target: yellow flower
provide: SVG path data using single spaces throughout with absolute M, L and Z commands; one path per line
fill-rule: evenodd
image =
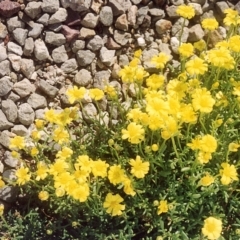
M 50 123 L 54 123 L 56 119 L 56 113 L 54 109 L 50 109 L 46 111 L 44 115 L 45 120 L 46 120 Z
M 144 176 L 148 173 L 149 169 L 149 164 L 150 166 L 149 162 L 144 162 L 142 161 L 140 156 L 137 156 L 136 159 L 137 160 L 131 159 L 130 162 L 131 167 L 132 165 L 131 169 L 131 173 L 137 178 L 144 178 Z
M 46 201 L 49 197 L 49 193 L 46 191 L 40 191 L 38 195 L 38 198 L 42 201 Z
M 229 152 L 237 152 L 239 147 L 240 147 L 240 145 L 236 143 L 232 142 L 231 142 L 228 147 Z
M 61 187 L 65 190 L 68 190 L 70 182 L 74 180 L 74 176 L 68 172 L 66 171 L 59 173 L 58 175 L 54 176 L 54 186 L 56 189 L 60 187 Z
M 61 197 L 65 195 L 65 191 L 64 188 L 60 187 L 56 189 L 55 192 L 55 193 L 57 197 Z
M 218 23 L 215 18 L 207 18 L 203 20 L 202 23 L 201 22 L 203 28 L 207 30 L 212 30 L 210 31 L 217 29 L 219 24 Z
M 118 74 L 122 79 L 123 83 L 132 83 L 134 81 L 135 75 L 135 67 L 129 66 L 124 66 L 124 68 L 120 70 Z
M 99 159 L 100 160 L 92 161 L 92 172 L 95 177 L 101 177 L 103 178 L 107 176 L 107 169 L 109 166 L 110 165 L 106 163 L 106 162 Z
M 150 75 L 149 74 L 149 73 L 145 71 L 146 70 L 142 67 L 137 67 L 135 73 L 135 79 L 134 77 L 135 82 L 140 84 L 142 83 L 144 78 Z
M 5 186 L 5 182 L 3 181 L 1 175 L 0 178 L 0 189 L 4 187 Z
M 211 161 L 212 157 L 211 153 L 207 152 L 199 151 L 198 154 L 197 158 L 198 160 L 201 164 L 205 164 L 209 162 L 210 159 Z
M 42 130 L 45 124 L 45 121 L 40 119 L 36 119 L 35 121 L 35 125 L 37 129 L 38 130 Z
M 110 193 L 108 193 L 103 204 L 103 207 L 107 209 L 106 211 L 113 216 L 121 215 L 123 210 L 125 210 L 125 205 L 119 203 L 123 202 L 123 198 L 118 194 L 114 195 Z
M 61 173 L 67 171 L 65 170 L 69 168 L 69 164 L 63 160 L 59 160 L 59 159 L 57 160 L 52 164 L 49 167 L 49 173 L 55 176 L 56 176 Z
M 111 166 L 108 172 L 108 178 L 111 184 L 112 183 L 114 185 L 121 183 L 122 183 L 125 177 L 125 175 L 124 171 L 121 167 L 120 165 L 115 165 Z
M 229 38 L 229 49 L 235 52 L 239 53 L 240 51 L 240 35 L 237 35 L 233 36 Z
M 81 100 L 84 96 L 86 92 L 86 91 L 85 87 L 81 87 L 79 88 L 76 86 L 72 87 L 74 88 L 69 89 L 66 91 L 66 95 L 68 96 L 69 101 L 71 104 L 75 102 L 76 101 L 77 101 Z
M 130 179 L 126 177 L 125 177 L 123 181 L 124 187 L 124 189 L 123 189 L 126 194 L 129 195 L 134 196 L 136 193 L 133 188 L 132 185 L 132 183 Z
M 4 212 L 4 205 L 2 204 L 0 204 L 0 216 L 2 216 Z
M 54 141 L 55 141 L 60 144 L 66 143 L 69 142 L 69 136 L 70 138 L 68 131 L 60 127 L 56 128 L 53 132 L 53 137 Z
M 76 158 L 77 162 L 74 165 L 76 169 L 79 169 L 80 166 L 81 170 L 83 170 L 89 173 L 91 172 L 92 166 L 92 162 L 88 155 L 79 155 L 77 159 Z
M 191 148 L 192 150 L 196 150 L 200 149 L 201 143 L 200 139 L 201 141 L 201 139 L 198 135 L 194 140 L 193 138 L 191 143 L 187 143 L 187 146 Z
M 48 173 L 48 168 L 46 164 L 42 161 L 40 161 L 37 165 L 37 169 L 36 173 L 37 177 L 36 175 L 36 180 L 39 181 L 41 179 L 42 180 L 46 178 Z
M 140 58 L 142 54 L 142 50 L 140 49 L 134 52 L 134 57 L 136 58 Z
M 214 181 L 214 177 L 207 173 L 205 176 L 200 179 L 199 184 L 199 185 L 203 186 L 207 186 L 211 185 Z
M 192 104 L 195 111 L 199 110 L 201 112 L 206 113 L 210 113 L 212 110 L 215 103 L 215 101 L 212 97 L 209 91 L 208 92 L 206 88 L 202 88 L 200 89 L 196 89 L 194 93 L 192 95 Z
M 202 137 L 200 141 L 200 150 L 207 153 L 212 153 L 216 151 L 217 147 L 217 140 L 211 135 L 208 134 L 203 136 Z
M 222 228 L 222 221 L 213 217 L 208 217 L 208 218 L 204 220 L 204 225 L 202 229 L 202 231 L 203 235 L 207 237 L 207 238 L 211 240 L 215 240 L 219 238 L 221 234 Z
M 110 85 L 108 85 L 104 87 L 104 91 L 107 95 L 109 98 L 114 99 L 117 97 L 117 93 L 116 89 L 112 86 Z
M 187 123 L 194 123 L 192 124 L 196 123 L 197 119 L 197 116 L 191 104 L 183 105 L 185 104 L 183 104 L 180 109 L 181 121 Z
M 201 52 L 206 49 L 206 42 L 202 39 L 198 41 L 193 44 L 194 48 L 200 51 Z
M 165 213 L 168 212 L 168 207 L 167 200 L 161 200 L 158 207 L 158 211 L 157 214 L 160 215 L 161 213 Z
M 154 56 L 151 60 L 152 63 L 156 65 L 156 68 L 161 69 L 163 69 L 164 68 L 166 63 L 170 60 L 169 56 L 162 52 L 157 56 Z
M 141 125 L 137 124 L 134 121 L 127 126 L 127 131 L 126 129 L 122 129 L 122 139 L 128 139 L 129 142 L 133 144 L 137 144 L 141 142 L 144 138 L 144 134 L 145 132 Z
M 182 57 L 187 58 L 193 55 L 194 51 L 193 45 L 190 43 L 182 43 L 179 47 L 178 49 L 179 53 Z
M 162 87 L 164 83 L 165 78 L 164 76 L 160 74 L 161 75 L 156 74 L 152 74 L 151 76 L 146 79 L 146 83 L 147 87 L 153 90 L 156 90 Z
M 151 148 L 153 152 L 154 150 L 154 152 L 158 151 L 159 147 L 158 144 L 152 144 Z
M 72 156 L 73 152 L 72 149 L 71 149 L 68 147 L 63 147 L 62 150 L 58 151 L 58 153 L 56 155 L 57 159 L 64 160 L 68 159 Z
M 231 25 L 235 26 L 240 23 L 240 18 L 238 14 L 238 11 L 231 9 L 227 9 L 223 12 L 226 13 L 226 16 L 223 21 L 226 26 L 231 26 Z
M 228 185 L 229 184 L 234 180 L 238 180 L 237 174 L 238 176 L 236 169 L 234 165 L 231 165 L 227 163 L 222 163 L 221 165 L 223 169 L 220 170 L 221 179 L 221 183 L 224 185 Z
M 184 5 L 181 5 L 177 8 L 176 13 L 180 16 L 184 18 L 190 19 L 194 17 L 195 15 L 195 11 L 193 7 L 189 5 L 189 6 L 182 4 Z
M 76 181 L 71 181 L 69 185 L 69 187 L 68 194 L 74 198 L 74 199 L 79 201 L 80 202 L 85 202 L 87 199 L 90 193 L 89 187 L 87 183 L 84 183 L 80 185 L 75 182 Z
M 171 79 L 167 85 L 167 93 L 171 96 L 173 96 L 179 99 L 179 100 L 185 97 L 188 87 L 187 88 L 187 83 L 184 82 L 176 79 L 172 79 L 172 81 Z
M 190 60 L 186 62 L 186 68 L 187 72 L 191 75 L 200 75 L 198 74 L 202 75 L 206 72 L 208 68 L 206 63 L 201 59 L 197 57 L 194 57 L 196 58 Z
M 30 154 L 33 158 L 34 156 L 38 155 L 39 151 L 37 148 L 38 147 L 32 147 L 30 153 Z
M 95 100 L 98 101 L 102 99 L 103 99 L 104 95 L 104 93 L 101 89 L 95 88 L 91 89 L 90 88 L 89 93 L 90 97 Z
M 31 176 L 31 174 L 29 172 L 29 168 L 26 168 L 22 167 L 16 170 L 17 184 L 19 185 L 23 185 L 29 181 Z
M 15 137 L 10 139 L 10 143 L 9 148 L 12 149 L 16 149 L 16 150 L 20 149 L 24 149 L 25 145 L 24 137 L 19 136 L 15 136 Z

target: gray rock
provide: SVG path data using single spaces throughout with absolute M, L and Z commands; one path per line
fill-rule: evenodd
M 182 40 L 180 41 L 186 43 L 189 36 L 189 29 L 186 27 L 184 27 L 183 30 L 183 32 L 180 31 L 175 35 L 178 39 Z M 181 36 L 181 39 L 180 38 Z
M 149 9 L 148 11 L 151 16 L 155 17 L 155 19 L 161 19 L 165 17 L 165 13 L 164 10 L 156 8 L 151 8 L 153 9 Z
M 123 54 L 119 56 L 119 60 L 118 63 L 120 67 L 123 67 L 129 64 L 129 59 L 127 55 L 125 54 Z
M 165 20 L 166 19 L 162 19 L 158 20 L 155 24 L 155 25 L 157 33 L 161 35 L 161 34 L 165 33 L 169 30 L 171 29 L 172 25 L 171 21 Z
M 143 47 L 147 46 L 146 45 L 146 42 L 144 38 L 143 37 L 139 37 L 138 39 L 137 37 L 137 42 L 138 46 Z
M 4 24 L 0 22 L 0 39 L 4 39 L 6 37 L 8 33 L 7 28 Z
M 180 43 L 177 37 L 172 37 L 170 40 L 170 44 L 172 51 L 176 54 L 180 53 L 179 52 L 178 50 Z
M 42 0 L 42 5 L 41 5 L 43 12 L 52 13 L 54 13 L 59 9 L 60 5 L 59 0 Z
M 47 107 L 47 101 L 45 97 L 36 93 L 32 93 L 29 97 L 27 101 L 28 104 L 34 109 L 44 108 Z
M 0 108 L 0 131 L 9 129 L 9 128 L 13 127 L 13 123 L 9 122 L 6 117 L 2 110 Z
M 81 40 L 75 40 L 72 44 L 72 51 L 75 53 L 80 50 L 83 50 L 85 47 L 85 41 Z
M 27 37 L 28 33 L 28 30 L 27 29 L 17 28 L 13 31 L 13 36 L 14 38 L 17 42 L 19 44 L 22 46 L 26 45 L 25 44 L 25 41 Z
M 13 70 L 16 70 L 14 71 L 19 72 L 21 68 L 21 57 L 15 54 L 9 53 L 8 56 L 8 58 L 11 63 Z
M 50 18 L 48 22 L 48 24 L 52 24 L 61 23 L 65 21 L 67 17 L 67 10 L 63 8 L 59 8 L 58 11 L 53 14 Z
M 127 32 L 116 30 L 114 32 L 114 40 L 119 44 L 123 46 L 127 44 L 131 38 L 131 34 Z
M 189 24 L 189 20 L 187 19 L 183 19 L 185 18 L 180 17 L 173 25 L 171 29 L 172 36 L 174 36 L 180 31 L 181 31 L 183 25 L 183 23 L 186 28 Z
M 157 56 L 159 54 L 158 50 L 154 49 L 149 49 L 151 50 L 144 50 L 142 54 L 143 67 L 147 70 L 149 71 L 153 71 L 156 70 L 155 64 L 152 63 L 151 60 L 153 57 L 153 56 Z
M 109 83 L 109 79 L 111 75 L 111 73 L 109 71 L 105 70 L 101 71 L 99 71 L 95 73 L 94 78 L 94 82 L 93 86 L 96 88 L 102 89 L 103 90 L 106 85 L 107 84 Z
M 79 38 L 82 39 L 88 39 L 94 37 L 96 34 L 95 30 L 83 27 L 80 29 L 79 36 Z
M 115 53 L 117 51 L 113 50 L 109 50 L 105 47 L 102 47 L 100 51 L 100 56 L 99 54 L 100 59 L 102 62 L 103 63 L 108 66 L 109 66 L 113 65 L 115 58 L 114 59 Z
M 109 0 L 108 5 L 112 8 L 113 14 L 114 16 L 118 16 L 124 13 L 125 11 L 124 7 L 117 1 L 115 0 Z
M 3 101 L 2 102 L 2 110 L 6 117 L 7 117 L 8 121 L 13 122 L 13 123 L 16 122 L 17 118 L 18 118 L 17 111 L 17 107 L 16 105 L 12 100 L 8 99 Z
M 31 79 L 32 74 L 34 73 L 35 69 L 34 63 L 32 59 L 28 59 L 22 58 L 21 61 L 21 71 L 24 75 L 25 76 L 30 79 Z
M 197 16 L 201 16 L 199 15 L 203 14 L 202 8 L 200 4 L 196 3 L 188 3 L 190 4 L 188 5 L 193 7 L 195 11 L 195 15 Z
M 59 47 L 54 49 L 52 52 L 52 57 L 54 62 L 59 63 L 60 63 L 64 62 L 68 60 L 68 56 L 65 48 L 63 44 L 62 46 Z
M 31 56 L 31 55 L 33 52 L 34 46 L 34 42 L 33 38 L 29 37 L 31 38 L 28 38 L 26 39 L 23 51 L 23 54 L 26 56 Z
M 17 187 L 9 186 L 4 186 L 4 187 L 0 189 L 0 199 L 7 202 L 11 203 L 16 201 L 17 196 L 18 192 L 18 188 Z
M 171 3 L 176 6 L 183 5 L 184 4 L 184 0 L 170 0 Z M 192 2 L 193 2 L 193 1 L 192 0 Z
M 102 7 L 102 8 L 99 15 L 99 19 L 101 23 L 105 26 L 111 26 L 113 22 L 113 13 L 112 8 L 108 6 L 106 6 Z
M 35 23 L 34 22 L 31 26 L 31 27 L 29 31 L 28 36 L 31 37 L 35 38 L 39 37 L 40 33 L 41 34 L 44 27 L 43 24 Z
M 41 7 L 42 3 L 41 2 L 37 2 L 33 1 L 35 2 L 29 2 L 25 8 L 24 11 L 27 15 L 33 19 L 35 19 L 41 12 Z
M 202 40 L 205 34 L 202 28 L 201 24 L 196 24 L 194 25 L 193 26 L 189 28 L 189 34 L 188 41 L 191 42 L 195 42 L 200 40 L 201 38 Z
M 133 5 L 134 6 L 131 6 L 127 14 L 127 18 L 129 23 L 129 25 L 134 26 L 135 26 L 137 19 L 137 10 L 138 10 L 137 6 Z
M 16 125 L 16 123 L 13 128 L 12 127 L 11 132 L 19 136 L 25 136 L 29 135 L 29 131 L 25 126 L 18 124 L 20 125 Z
M 17 102 L 20 98 L 20 96 L 19 96 L 13 92 L 12 92 L 8 95 L 8 99 L 12 100 L 13 102 Z
M 83 118 L 87 121 L 93 120 L 96 119 L 97 114 L 97 110 L 93 103 L 89 103 L 85 105 L 84 104 L 82 111 Z
M 2 162 L 0 162 L 0 173 L 2 174 L 4 170 L 4 166 Z
M 89 0 L 61 0 L 61 3 L 64 8 L 70 7 L 72 10 L 80 12 L 85 12 L 90 6 L 91 1 Z
M 0 54 L 1 52 L 0 57 L 0 62 L 6 60 L 7 58 L 7 52 L 5 47 L 1 45 L 0 46 Z
M 74 71 L 78 68 L 78 66 L 77 62 L 75 58 L 73 58 L 66 60 L 61 66 L 61 70 L 65 73 L 70 73 Z
M 17 44 L 13 42 L 8 42 L 7 47 L 8 52 L 10 52 L 16 54 L 20 56 L 22 56 L 23 52 L 22 47 Z
M 115 25 L 116 28 L 123 31 L 127 31 L 128 29 L 128 24 L 127 15 L 125 14 L 120 15 L 116 20 Z
M 20 105 L 18 111 L 18 118 L 21 123 L 26 126 L 27 126 L 31 125 L 34 121 L 35 115 L 34 111 L 31 106 L 28 103 L 24 103 Z
M 78 63 L 78 65 L 82 67 L 85 66 L 86 66 L 92 63 L 93 59 L 95 58 L 95 54 L 89 50 L 79 50 L 76 54 L 77 59 Z
M 2 130 L 4 131 L 0 132 L 0 144 L 6 148 L 9 149 L 10 142 L 10 138 L 12 135 L 12 133 L 7 130 Z
M 12 90 L 13 84 L 10 80 L 10 77 L 5 77 L 7 76 L 3 77 L 0 80 L 0 97 L 2 97 L 9 93 Z
M 166 9 L 167 15 L 172 19 L 177 18 L 180 16 L 176 13 L 177 7 L 178 6 L 173 5 L 171 6 L 170 6 Z
M 5 151 L 4 156 L 4 160 L 5 164 L 9 166 L 9 167 L 16 168 L 19 164 L 19 160 L 15 158 L 13 158 L 10 151 Z
M 191 0 L 192 3 L 197 3 L 201 5 L 204 5 L 206 2 L 206 0 Z
M 94 13 L 88 13 L 83 19 L 81 22 L 81 25 L 87 28 L 95 28 L 97 25 L 99 21 L 99 16 L 97 15 L 92 14 Z
M 5 61 L 0 62 L 0 77 L 7 76 L 9 76 L 11 71 L 10 66 L 10 62 L 7 60 L 3 60 Z
M 104 43 L 103 44 L 103 39 L 98 35 L 94 36 L 89 42 L 88 41 L 87 48 L 92 51 L 97 51 L 103 47 Z
M 48 50 L 48 49 L 45 44 L 41 39 L 37 39 L 36 41 L 35 39 L 34 46 L 34 54 L 37 59 L 40 60 L 40 61 L 49 59 L 50 57 Z
M 66 39 L 63 34 L 59 33 L 57 34 L 53 32 L 48 31 L 47 33 L 46 31 L 45 42 L 56 46 L 60 46 L 66 43 Z
M 45 81 L 41 79 L 39 81 L 39 89 L 49 96 L 49 97 L 54 98 L 57 94 L 59 90 L 57 90 L 59 89 L 51 85 Z
M 25 28 L 25 24 L 24 22 L 20 20 L 18 16 L 17 16 L 15 17 L 14 17 L 7 19 L 7 27 L 10 32 L 12 32 L 14 29 L 19 28 L 23 28 L 23 29 Z
M 85 86 L 85 87 L 92 84 L 93 82 L 92 76 L 90 71 L 89 73 L 89 71 L 85 69 L 82 69 L 78 72 L 77 73 L 74 78 L 74 82 L 80 86 Z
M 31 83 L 27 78 L 22 79 L 24 80 L 18 82 L 14 84 L 13 89 L 21 98 L 25 97 L 29 95 L 35 91 L 35 86 L 32 84 Z
M 49 18 L 50 18 L 49 14 L 46 13 L 41 16 L 40 17 L 37 21 L 39 23 L 43 24 L 45 26 L 49 25 L 48 24 Z
M 149 8 L 150 7 L 146 6 L 144 7 L 140 7 L 137 12 L 137 24 L 140 25 L 143 23 L 144 19 L 147 15 Z
M 220 2 L 216 2 L 215 7 L 217 12 L 220 16 L 222 19 L 225 15 L 224 11 L 229 8 L 229 7 L 226 1 L 218 1 Z

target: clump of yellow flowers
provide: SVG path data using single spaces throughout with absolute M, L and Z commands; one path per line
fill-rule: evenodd
M 214 48 L 208 49 L 208 39 L 193 43 L 180 43 L 179 50 L 180 67 L 172 72 L 169 77 L 164 72 L 171 69 L 171 57 L 163 52 L 152 58 L 151 62 L 159 72 L 149 73 L 143 66 L 140 49 L 136 51 L 130 64 L 119 71 L 119 75 L 128 92 L 131 84 L 137 92 L 130 102 L 129 107 L 125 108 L 122 102 L 130 97 L 120 98 L 120 90 L 108 84 L 103 89 L 78 86 L 70 87 L 66 93 L 69 100 L 69 107 L 62 110 L 47 109 L 43 119 L 37 119 L 30 137 L 16 136 L 10 139 L 10 148 L 14 157 L 19 159 L 20 166 L 16 171 L 16 180 L 12 183 L 29 192 L 36 191 L 36 196 L 44 205 L 48 204 L 50 210 L 58 214 L 66 214 L 76 222 L 76 214 L 87 226 L 92 219 L 98 217 L 105 225 L 110 217 L 114 217 L 114 229 L 125 223 L 129 231 L 130 221 L 133 227 L 131 236 L 136 237 L 138 231 L 143 231 L 146 236 L 161 237 L 168 239 L 185 239 L 185 235 L 192 239 L 218 239 L 222 234 L 227 240 L 235 234 L 239 216 L 239 154 L 240 80 L 239 67 L 240 37 L 236 30 L 240 23 L 238 12 L 227 8 L 224 22 L 230 31 L 227 39 L 217 43 Z M 185 19 L 192 19 L 195 15 L 195 9 L 190 5 L 178 6 L 176 13 Z M 208 35 L 219 27 L 215 18 L 202 20 L 202 26 Z M 90 101 L 97 109 L 98 115 L 87 118 L 83 116 L 85 103 Z M 105 116 L 101 104 L 108 99 L 109 121 L 104 123 Z M 5 187 L 4 179 L 0 178 L 0 187 Z M 26 156 L 35 161 L 25 161 Z

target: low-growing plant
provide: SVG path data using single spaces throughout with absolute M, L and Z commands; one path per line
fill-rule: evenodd
M 69 88 L 66 93 L 69 99 L 70 106 L 62 110 L 49 109 L 45 113 L 44 119 L 37 119 L 30 138 L 17 136 L 9 140 L 13 156 L 21 161 L 21 166 L 16 171 L 16 180 L 7 184 L 19 186 L 22 193 L 27 196 L 30 209 L 39 208 L 48 221 L 61 222 L 58 228 L 49 228 L 52 234 L 59 229 L 64 229 L 71 233 L 72 239 L 137 239 L 240 239 L 240 210 L 238 171 L 239 165 L 240 81 L 239 67 L 240 37 L 237 31 L 240 21 L 237 11 L 227 8 L 224 22 L 229 28 L 228 37 L 211 49 L 207 49 L 209 38 L 193 43 L 181 43 L 179 47 L 180 63 L 179 68 L 172 69 L 170 56 L 162 52 L 151 60 L 159 72 L 149 73 L 142 67 L 141 50 L 136 51 L 132 61 L 119 72 L 125 92 L 122 92 L 109 83 L 104 89 L 77 87 Z M 206 19 L 201 23 L 209 36 L 218 26 L 216 19 Z M 177 12 L 180 16 L 191 19 L 195 14 L 191 6 L 180 6 Z M 86 111 L 85 104 L 90 102 L 96 107 L 97 113 Z M 175 77 L 169 79 L 164 73 L 167 68 L 172 71 L 170 75 Z

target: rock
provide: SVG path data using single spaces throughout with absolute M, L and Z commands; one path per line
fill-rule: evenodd
M 0 160 L 0 173 L 2 174 L 4 170 L 4 166 L 2 162 Z
M 21 69 L 20 69 L 23 74 L 28 78 L 31 79 L 32 74 L 34 73 L 35 69 L 34 63 L 32 59 L 28 59 L 22 58 L 21 61 Z
M 135 26 L 137 19 L 137 14 L 138 8 L 136 7 L 138 6 L 132 5 L 129 10 L 127 14 L 127 20 L 128 18 L 129 25 L 134 26 Z
M 92 76 L 90 71 L 89 73 L 89 71 L 85 69 L 82 69 L 78 72 L 77 73 L 74 78 L 74 82 L 80 86 L 84 86 L 85 87 L 92 84 L 93 82 Z
M 45 97 L 36 93 L 32 93 L 29 97 L 27 101 L 28 104 L 34 109 L 44 108 L 47 107 L 47 101 Z
M 127 55 L 125 54 L 119 56 L 119 59 L 118 63 L 120 67 L 123 67 L 129 64 L 129 59 Z
M 17 125 L 15 124 L 13 128 L 12 127 L 11 132 L 18 136 L 25 136 L 29 135 L 29 130 L 24 126 L 19 124 Z
M 13 158 L 10 151 L 5 151 L 4 155 L 4 159 L 5 165 L 6 163 L 9 167 L 16 168 L 19 164 L 19 160 L 15 158 Z
M 9 203 L 12 203 L 16 201 L 17 196 L 18 192 L 18 188 L 16 187 L 10 186 L 6 186 L 0 189 L 0 199 Z
M 125 11 L 123 7 L 118 1 L 114 0 L 109 0 L 108 5 L 112 8 L 113 16 L 118 16 L 124 13 Z
M 34 19 L 38 17 L 41 12 L 41 7 L 42 3 L 41 2 L 37 2 L 33 1 L 35 2 L 29 2 L 25 8 L 24 11 L 30 18 Z
M 3 60 L 5 61 L 1 61 L 0 64 L 0 77 L 7 76 L 9 76 L 11 71 L 10 66 L 10 62 L 7 60 Z
M 140 25 L 143 23 L 144 19 L 147 15 L 149 8 L 150 7 L 146 6 L 144 7 L 140 7 L 137 12 L 137 24 Z
M 101 0 L 93 0 L 92 3 L 91 8 L 95 13 L 99 14 L 101 7 L 102 9 L 103 1 Z
M 26 56 L 31 56 L 31 55 L 33 52 L 34 47 L 34 43 L 33 38 L 29 37 L 31 38 L 28 38 L 26 39 L 23 51 L 23 54 Z
M 114 40 L 119 44 L 123 46 L 126 45 L 129 41 L 131 37 L 131 34 L 123 31 L 115 30 L 114 33 Z
M 76 54 L 77 59 L 78 63 L 78 65 L 82 67 L 85 66 L 86 66 L 92 63 L 93 59 L 95 58 L 95 54 L 89 50 L 79 50 Z
M 170 44 L 173 52 L 176 54 L 180 53 L 179 52 L 178 50 L 180 43 L 177 37 L 172 37 L 170 40 Z
M 72 10 L 80 12 L 85 12 L 90 6 L 90 1 L 82 0 L 60 0 L 63 7 L 66 8 L 70 7 Z
M 22 47 L 13 42 L 8 42 L 7 47 L 8 52 L 14 53 L 20 56 L 22 56 L 23 52 Z
M 72 51 L 75 53 L 80 50 L 83 50 L 85 47 L 85 41 L 81 40 L 75 40 L 72 44 Z
M 184 0 L 170 0 L 171 3 L 176 6 L 183 5 L 184 4 Z M 192 2 L 193 2 L 193 1 L 192 0 Z
M 171 6 L 170 6 L 166 9 L 167 15 L 168 15 L 170 19 L 178 18 L 180 16 L 176 13 L 177 7 L 178 6 L 173 5 Z
M 172 25 L 173 24 L 169 21 L 164 19 L 161 19 L 157 21 L 155 25 L 157 33 L 161 35 L 162 34 L 166 32 L 171 29 Z
M 172 36 L 175 36 L 178 32 L 182 30 L 183 25 L 184 23 L 184 27 L 187 27 L 189 24 L 189 20 L 187 19 L 183 19 L 185 18 L 180 17 L 173 25 L 171 29 Z
M 66 25 L 69 26 L 77 26 L 81 25 L 81 19 L 78 12 L 71 10 L 73 9 L 68 8 L 67 10 L 68 14 L 67 18 L 65 22 Z
M 108 6 L 106 6 L 102 7 L 102 8 L 99 15 L 99 19 L 101 23 L 105 26 L 111 26 L 113 22 L 113 13 L 112 8 Z
M 108 37 L 106 44 L 106 47 L 110 50 L 116 50 L 121 48 L 121 45 L 120 45 L 114 41 L 111 37 Z
M 42 0 L 42 4 L 41 7 L 43 12 L 49 13 L 53 13 L 57 12 L 58 8 L 59 10 L 60 3 L 59 5 L 59 0 Z
M 100 59 L 102 62 L 103 63 L 108 66 L 114 65 L 113 64 L 115 60 L 114 55 L 115 57 L 115 50 L 109 50 L 105 47 L 102 47 L 100 51 L 100 56 L 99 54 Z
M 39 84 L 38 86 L 41 91 L 44 91 L 42 92 L 46 94 L 50 97 L 53 98 L 57 95 L 58 91 L 58 88 L 55 87 L 51 85 L 45 81 L 41 79 L 39 80 Z
M 26 39 L 28 34 L 28 30 L 27 29 L 17 28 L 13 31 L 13 36 L 14 38 L 17 42 L 19 44 L 22 46 L 26 45 L 25 44 Z
M 196 3 L 189 3 L 189 6 L 192 6 L 194 8 L 195 12 L 195 16 L 199 16 L 199 15 L 203 14 L 202 8 L 200 4 Z
M 12 32 L 14 29 L 19 28 L 25 29 L 25 24 L 24 22 L 20 20 L 18 16 L 14 17 L 13 17 L 6 20 L 7 24 L 7 27 L 10 32 Z
M 44 27 L 43 24 L 35 23 L 33 23 L 29 31 L 28 36 L 31 37 L 35 38 L 39 37 L 39 36 L 41 33 Z
M 51 45 L 60 46 L 66 43 L 66 39 L 63 34 L 59 33 L 57 34 L 53 32 L 47 31 L 45 37 L 45 42 L 51 44 Z
M 96 119 L 97 114 L 97 110 L 93 103 L 89 103 L 85 105 L 84 104 L 82 111 L 83 118 L 87 121 L 93 120 Z
M 7 130 L 2 130 L 4 131 L 0 131 L 0 144 L 6 148 L 9 149 L 10 142 L 10 138 L 12 135 L 12 133 Z
M 83 27 L 80 29 L 79 38 L 82 39 L 88 39 L 94 37 L 96 34 L 95 30 Z
M 95 73 L 94 78 L 94 82 L 93 86 L 96 88 L 102 89 L 103 90 L 106 85 L 107 84 L 109 83 L 109 79 L 111 75 L 111 73 L 109 71 L 105 70 L 101 71 L 99 71 Z
M 155 71 L 156 69 L 155 64 L 151 63 L 151 58 L 152 60 L 153 56 L 157 56 L 159 54 L 158 50 L 154 49 L 149 49 L 151 50 L 144 50 L 142 54 L 143 68 L 144 66 L 145 70 L 150 71 Z
M 127 31 L 128 30 L 128 26 L 127 15 L 125 14 L 120 15 L 116 20 L 115 25 L 116 28 L 123 31 Z
M 19 96 L 13 92 L 12 92 L 8 95 L 8 99 L 12 100 L 13 102 L 17 102 L 20 98 L 20 96 Z
M 13 89 L 21 98 L 25 97 L 29 95 L 35 91 L 35 88 L 33 84 L 31 84 L 31 82 L 26 78 L 22 79 L 24 80 L 18 82 L 13 85 Z
M 220 16 L 222 18 L 224 18 L 225 17 L 225 13 L 224 13 L 226 9 L 230 8 L 229 7 L 227 3 L 228 2 L 222 1 L 218 1 L 217 3 L 216 1 L 215 8 L 217 12 Z
M 202 28 L 201 24 L 197 24 L 193 25 L 193 26 L 189 28 L 189 32 L 188 41 L 191 42 L 195 42 L 200 40 L 203 39 L 203 38 L 205 34 Z
M 2 110 L 0 108 L 0 131 L 9 129 L 9 128 L 13 127 L 13 123 L 9 122 L 6 117 Z
M 88 13 L 83 19 L 81 22 L 81 25 L 87 28 L 92 28 L 94 29 L 97 25 L 99 21 L 99 16 L 97 15 L 92 14 L 94 13 Z
M 58 11 L 53 14 L 50 18 L 48 22 L 48 24 L 52 24 L 64 22 L 67 18 L 67 10 L 63 8 L 59 8 Z
M 1 45 L 0 46 L 0 54 L 1 52 L 0 57 L 0 62 L 6 60 L 8 56 L 7 57 L 7 52 L 5 47 Z
M 211 48 L 213 47 L 219 42 L 225 39 L 223 37 L 217 30 L 213 30 L 215 31 L 212 31 L 209 37 L 209 44 Z
M 37 59 L 40 60 L 40 61 L 49 59 L 50 57 L 48 50 L 48 49 L 45 44 L 41 39 L 37 39 L 36 41 L 35 39 L 34 46 L 34 54 Z
M 61 30 L 66 39 L 67 42 L 71 42 L 72 41 L 78 37 L 80 33 L 78 30 L 74 29 L 72 29 L 66 25 L 62 25 L 62 29 Z
M 5 77 L 7 76 L 3 77 L 0 80 L 0 97 L 2 97 L 9 93 L 12 90 L 13 84 L 10 80 L 10 77 Z
M 37 19 L 37 22 L 43 24 L 45 26 L 49 25 L 48 24 L 48 21 L 50 17 L 49 14 L 46 13 L 42 15 Z
M 186 43 L 189 36 L 189 29 L 186 27 L 184 27 L 183 30 L 183 32 L 179 31 L 175 36 L 176 37 L 181 40 L 181 42 L 182 42 Z M 181 39 L 180 39 L 180 35 L 181 35 Z
M 0 38 L 4 39 L 6 37 L 8 33 L 7 28 L 4 24 L 0 22 Z
M 19 3 L 10 1 L 11 0 L 4 0 L 0 2 L 0 14 L 5 17 L 9 18 L 13 15 L 21 10 L 21 5 Z
M 68 60 L 68 56 L 65 48 L 63 44 L 62 46 L 59 47 L 54 49 L 52 52 L 52 57 L 54 62 L 59 63 L 60 63 L 64 62 Z
M 13 123 L 16 122 L 17 118 L 18 118 L 17 111 L 17 107 L 16 105 L 12 100 L 8 99 L 3 101 L 2 102 L 2 110 L 6 117 L 7 117 L 8 121 L 13 122 Z
M 102 48 L 103 44 L 103 39 L 98 35 L 94 36 L 89 42 L 88 41 L 87 48 L 92 51 L 97 51 Z
M 78 68 L 78 66 L 77 62 L 75 58 L 73 58 L 66 60 L 61 66 L 61 70 L 65 73 L 70 73 L 74 71 Z
M 34 111 L 31 106 L 28 103 L 24 103 L 20 105 L 18 111 L 18 118 L 21 123 L 26 126 L 27 126 L 31 125 L 34 121 L 35 115 Z

